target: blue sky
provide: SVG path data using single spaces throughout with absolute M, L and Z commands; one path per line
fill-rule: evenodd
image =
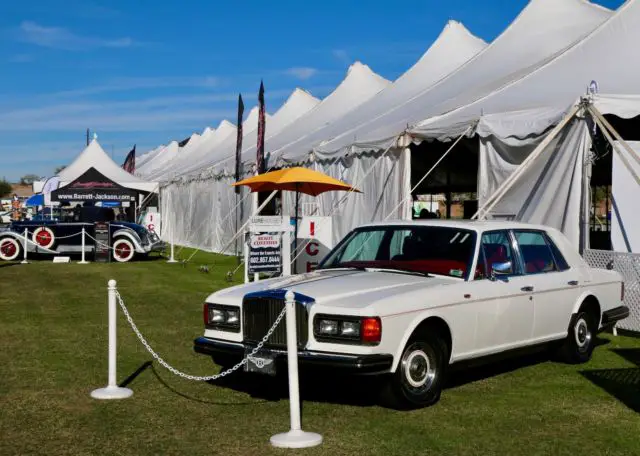
M 246 0 L 242 2 L 152 0 L 32 0 L 28 2 L 0 2 L 0 176 L 15 180 L 27 173 L 50 175 L 56 166 L 67 164 L 83 149 L 86 127 L 96 132 L 102 145 L 119 163 L 135 142 L 139 154 L 156 146 L 218 124 L 223 119 L 235 118 L 237 92 L 242 92 L 247 110 L 255 104 L 261 77 L 265 82 L 267 111 L 274 112 L 295 87 L 303 87 L 319 98 L 325 96 L 340 82 L 352 61 L 359 60 L 387 79 L 395 79 L 422 55 L 450 18 L 462 21 L 471 32 L 489 41 L 499 34 L 526 4 L 527 0 L 385 0 L 262 1 Z M 617 8 L 623 0 L 596 0 L 606 7 Z

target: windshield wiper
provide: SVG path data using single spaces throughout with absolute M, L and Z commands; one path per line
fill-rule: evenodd
M 423 272 L 411 270 L 402 269 L 382 268 L 369 268 L 367 269 L 372 270 L 376 272 L 383 272 L 396 273 L 412 275 L 416 275 L 424 277 L 433 277 L 432 275 L 427 272 Z
M 358 266 L 331 266 L 333 267 L 319 268 L 315 270 L 337 270 L 344 269 L 353 270 L 366 271 L 367 269 L 366 267 Z

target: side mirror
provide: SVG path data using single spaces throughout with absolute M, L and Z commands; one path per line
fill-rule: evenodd
M 491 280 L 497 280 L 497 277 L 503 275 L 508 275 L 513 273 L 512 262 L 510 261 L 500 263 L 496 263 L 492 264 L 491 271 Z

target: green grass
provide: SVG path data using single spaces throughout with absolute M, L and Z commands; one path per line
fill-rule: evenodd
M 202 333 L 201 303 L 208 294 L 227 285 L 224 274 L 235 266 L 235 260 L 201 253 L 186 267 L 153 261 L 125 264 L 53 264 L 49 261 L 0 267 L 0 455 L 44 454 L 49 455 L 212 455 L 293 454 L 270 447 L 269 436 L 289 429 L 286 387 L 260 378 L 231 380 L 221 385 L 183 381 L 154 362 L 129 384 L 135 396 L 123 401 L 104 402 L 90 399 L 90 390 L 106 385 L 107 361 L 107 322 L 106 283 L 116 278 L 120 291 L 138 326 L 169 363 L 192 374 L 213 374 L 219 369 L 207 358 L 192 352 L 192 339 Z M 634 410 L 640 410 L 640 339 L 603 336 L 604 342 L 587 365 L 570 366 L 530 357 L 516 370 L 513 362 L 455 375 L 440 403 L 432 408 L 410 412 L 396 412 L 376 405 L 371 391 L 356 384 L 322 378 L 303 384 L 303 428 L 323 434 L 325 441 L 320 447 L 296 452 L 301 454 L 354 455 L 511 455 L 640 454 L 640 415 Z M 118 377 L 121 382 L 151 359 L 120 314 L 118 322 Z M 200 263 L 212 266 L 209 274 L 197 271 Z

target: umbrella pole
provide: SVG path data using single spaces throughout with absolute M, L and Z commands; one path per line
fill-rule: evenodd
M 299 184 L 296 184 L 295 204 L 294 223 L 294 251 L 293 249 L 294 254 L 294 258 L 297 258 L 298 223 L 299 196 L 299 189 L 298 191 Z M 293 273 L 297 275 L 297 269 L 296 264 L 294 259 L 293 269 Z

